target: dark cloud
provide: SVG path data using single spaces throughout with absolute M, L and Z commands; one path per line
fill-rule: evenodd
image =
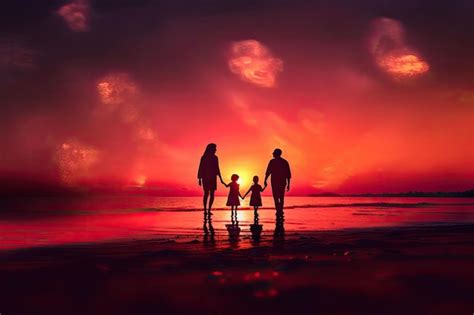
M 62 6 L 58 9 L 57 13 L 65 22 L 72 31 L 80 32 L 84 32 L 89 30 L 90 26 L 90 6 L 88 0 L 74 0 Z
M 35 65 L 35 59 L 37 52 L 27 47 L 26 43 L 16 38 L 0 38 L 0 67 L 3 71 L 7 71 L 17 69 L 32 69 Z

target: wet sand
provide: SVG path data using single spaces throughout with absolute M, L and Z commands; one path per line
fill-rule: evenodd
M 469 225 L 384 228 L 353 230 L 288 233 L 284 236 L 265 235 L 257 244 L 247 234 L 232 242 L 224 234 L 213 240 L 202 236 L 195 239 L 143 240 L 20 249 L 0 252 L 0 277 L 1 281 L 0 314 L 148 314 L 188 313 L 193 314 L 385 314 L 471 314 L 474 310 L 474 225 Z

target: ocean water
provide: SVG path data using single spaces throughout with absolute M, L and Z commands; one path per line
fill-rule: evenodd
M 0 250 L 56 245 L 104 242 L 119 240 L 152 239 L 188 239 L 201 236 L 203 223 L 202 197 L 144 197 L 140 196 L 126 197 L 95 196 L 84 198 L 43 198 L 16 200 L 4 203 L 0 212 Z M 426 225 L 447 225 L 474 223 L 474 199 L 462 198 L 435 198 L 339 197 L 297 197 L 287 196 L 285 204 L 285 231 L 290 234 L 329 230 Z M 213 225 L 217 235 L 223 235 L 227 233 L 225 225 L 230 223 L 230 210 L 225 205 L 226 197 L 216 197 L 213 213 Z M 275 213 L 272 197 L 263 197 L 264 207 L 259 210 L 260 222 L 263 226 L 263 234 L 272 234 L 275 227 Z M 248 226 L 253 222 L 253 209 L 248 208 L 247 199 L 238 210 L 238 218 L 243 236 L 250 234 Z

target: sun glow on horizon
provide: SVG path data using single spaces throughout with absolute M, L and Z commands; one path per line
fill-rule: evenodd
M 144 186 L 146 184 L 147 178 L 145 175 L 140 175 L 136 177 L 135 181 L 138 186 Z
M 253 182 L 252 181 L 253 177 L 255 174 L 251 170 L 251 168 L 243 167 L 239 167 L 234 169 L 236 170 L 234 171 L 229 172 L 229 174 L 236 174 L 240 177 L 237 181 L 237 182 L 240 186 L 241 191 L 240 191 L 242 195 L 245 194 L 246 190 L 251 186 Z M 230 179 L 224 179 L 225 182 L 230 181 Z

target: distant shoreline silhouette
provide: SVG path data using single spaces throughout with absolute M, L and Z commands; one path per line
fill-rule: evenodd
M 415 191 L 392 193 L 371 193 L 349 194 L 342 194 L 330 192 L 313 193 L 305 196 L 316 197 L 422 197 L 445 198 L 474 198 L 474 189 L 463 191 L 441 192 L 425 192 Z

